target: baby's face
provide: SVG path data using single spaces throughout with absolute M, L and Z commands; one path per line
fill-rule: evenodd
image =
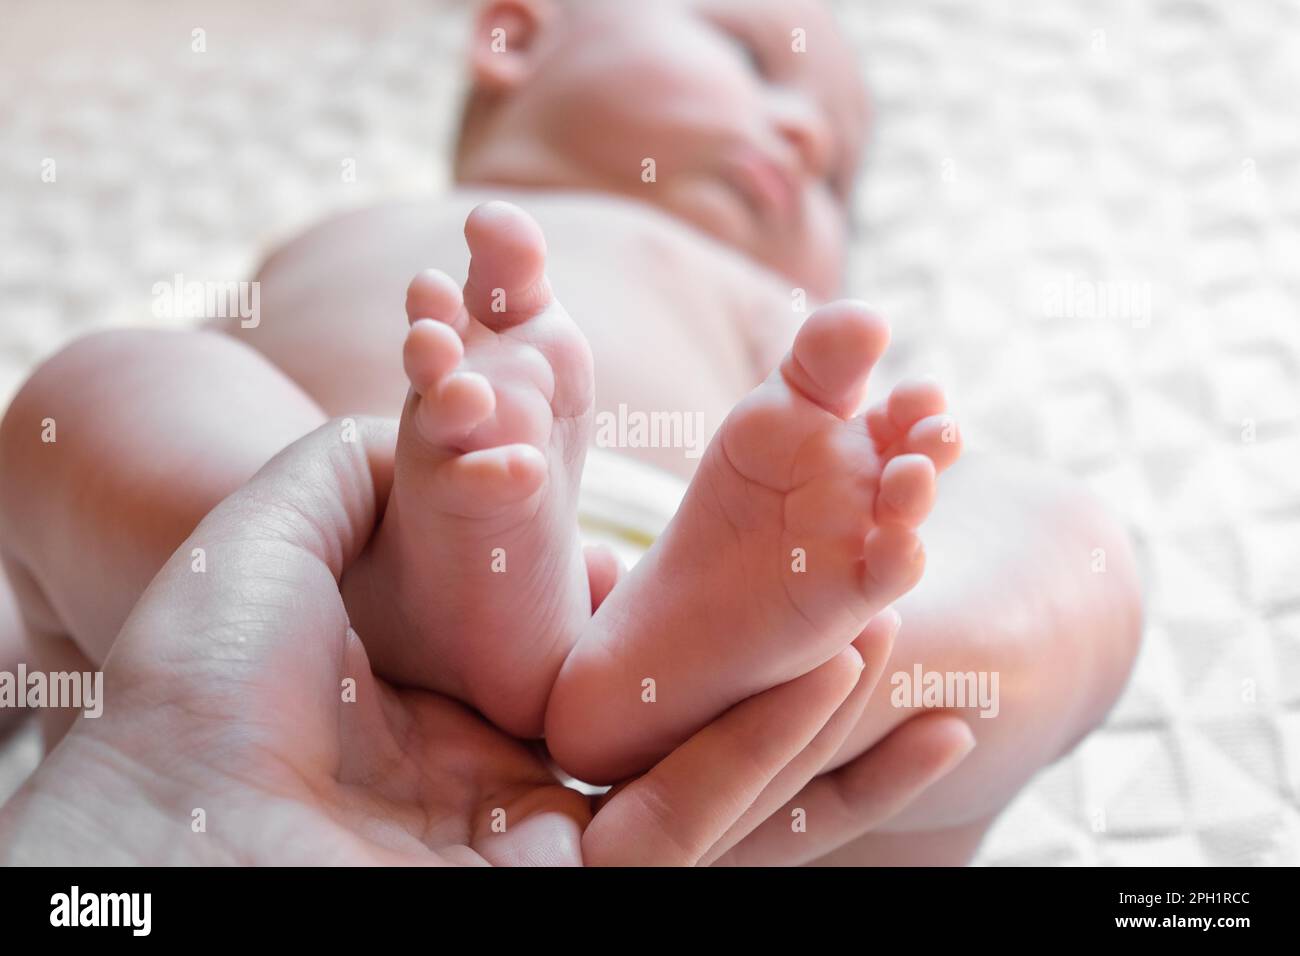
M 514 94 L 516 117 L 526 112 L 535 134 L 570 167 L 575 183 L 650 201 L 786 275 L 818 297 L 831 297 L 840 285 L 849 197 L 866 128 L 866 101 L 853 58 L 826 9 L 811 0 L 657 0 L 651 3 L 585 1 L 567 4 L 541 28 L 534 66 Z

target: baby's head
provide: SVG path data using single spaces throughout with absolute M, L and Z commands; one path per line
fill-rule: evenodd
M 840 282 L 850 193 L 866 128 L 866 99 L 850 52 L 825 8 L 811 0 L 495 0 L 484 6 L 476 22 L 470 57 L 473 85 L 457 149 L 456 172 L 460 182 L 600 190 L 648 201 L 739 249 L 819 296 L 832 296 Z M 647 182 L 647 160 L 653 160 L 654 182 Z

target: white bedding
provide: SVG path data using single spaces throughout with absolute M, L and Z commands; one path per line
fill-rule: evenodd
M 1134 681 L 1108 723 L 1028 789 L 998 823 L 980 855 L 984 863 L 1300 863 L 1300 145 L 1294 97 L 1300 88 L 1300 8 L 1288 2 L 908 0 L 837 3 L 873 90 L 879 117 L 862 189 L 850 289 L 877 303 L 896 324 L 895 372 L 932 370 L 949 383 L 971 447 L 1050 460 L 1084 478 L 1134 529 L 1148 598 L 1147 638 Z M 269 243 L 329 211 L 393 195 L 429 192 L 445 183 L 464 25 L 462 4 L 392 0 L 362 4 L 193 5 L 77 0 L 12 11 L 0 48 L 14 82 L 0 83 L 0 408 L 40 356 L 91 328 L 148 320 L 152 283 L 179 273 L 213 279 L 244 279 Z M 14 786 L 36 751 L 30 733 L 0 756 L 0 796 Z M 1089 316 L 1088 290 L 1115 295 Z M 341 162 L 356 160 L 357 182 L 342 182 Z M 206 53 L 192 52 L 193 29 L 205 29 Z M 42 182 L 44 159 L 55 159 L 56 181 Z

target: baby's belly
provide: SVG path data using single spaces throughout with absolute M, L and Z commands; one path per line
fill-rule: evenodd
M 728 273 L 707 263 L 683 275 L 681 262 L 700 262 L 697 250 L 675 250 L 661 228 L 643 244 L 623 211 L 615 211 L 604 235 L 587 199 L 574 208 L 544 199 L 526 204 L 547 232 L 550 278 L 558 297 L 592 344 L 596 380 L 596 429 L 592 443 L 682 476 L 691 475 L 702 448 L 735 402 L 754 384 L 755 375 L 744 344 L 726 313 Z M 461 278 L 469 264 L 460 227 L 471 200 L 383 206 L 325 223 L 283 248 L 260 270 L 262 321 L 257 328 L 228 330 L 259 350 L 297 382 L 329 414 L 399 414 L 407 389 L 401 358 L 406 325 L 402 304 L 407 283 L 417 272 L 433 265 Z

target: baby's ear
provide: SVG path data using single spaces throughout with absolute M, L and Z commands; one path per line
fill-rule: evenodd
M 471 38 L 470 61 L 475 85 L 488 91 L 504 91 L 516 86 L 528 76 L 533 66 L 533 55 L 538 37 L 555 12 L 554 4 L 548 0 L 491 0 L 483 4 L 476 18 Z

